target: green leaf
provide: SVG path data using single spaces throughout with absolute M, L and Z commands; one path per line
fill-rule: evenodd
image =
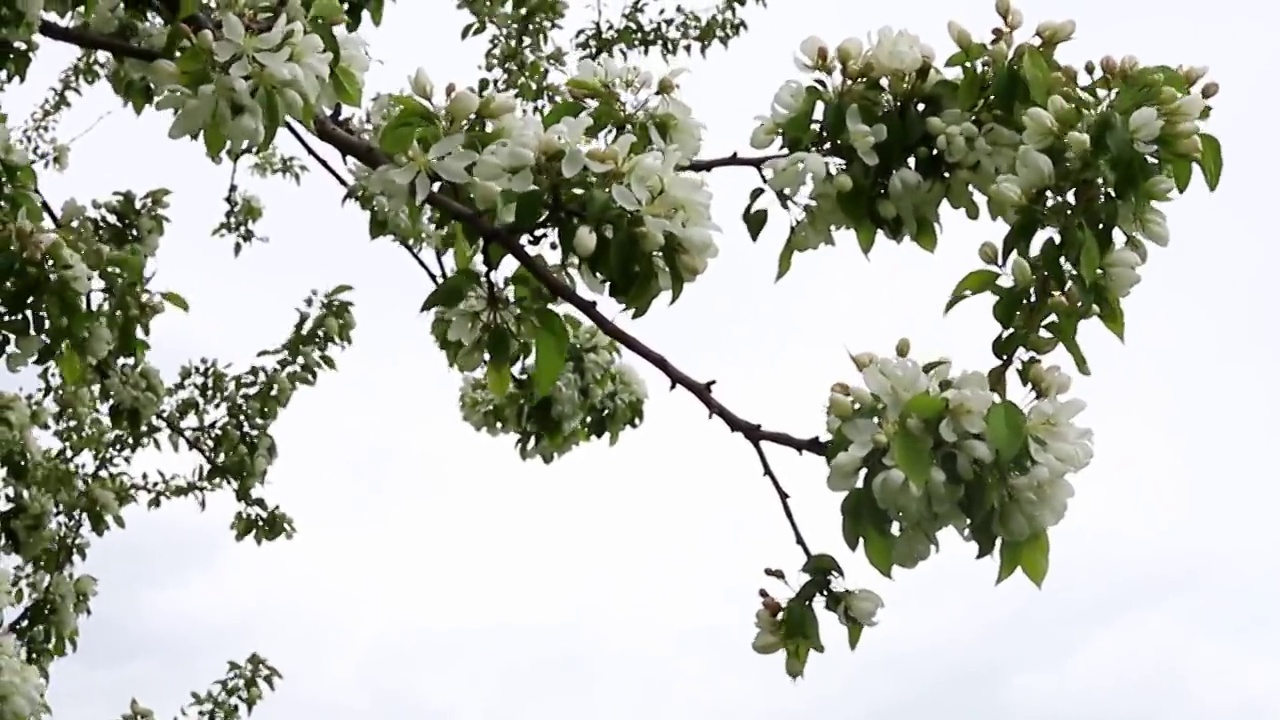
M 933 455 L 931 451 L 931 443 L 929 439 L 903 428 L 892 439 L 891 448 L 896 464 L 906 475 L 909 480 L 919 487 L 923 487 L 928 483 L 933 465 Z
M 847 493 L 841 504 L 841 514 L 842 518 L 841 529 L 843 538 L 850 551 L 857 552 L 862 535 L 862 524 L 859 503 L 864 496 L 858 488 Z
M 1118 298 L 1107 298 L 1099 304 L 1099 318 L 1105 327 L 1122 342 L 1124 342 L 1125 330 L 1125 318 L 1123 308 Z
M 1043 107 L 1047 105 L 1050 88 L 1050 82 L 1051 72 L 1043 56 L 1038 49 L 1030 46 L 1025 46 L 1022 62 L 1022 73 L 1034 102 Z
M 470 289 L 479 283 L 480 277 L 476 271 L 466 268 L 459 271 L 443 280 L 428 296 L 420 308 L 420 312 L 426 312 L 437 307 L 456 305 L 464 299 Z
M 332 24 L 343 19 L 345 15 L 342 5 L 338 0 L 315 0 L 308 15 L 308 19 L 318 19 Z
M 971 68 L 966 67 L 963 71 L 963 78 L 960 83 L 957 95 L 957 101 L 960 109 L 967 110 L 972 109 L 977 103 L 982 92 L 983 76 Z
M 887 531 L 877 527 L 866 526 L 862 532 L 864 553 L 869 563 L 884 576 L 891 579 L 893 564 L 893 546 L 894 540 Z
M 753 242 L 757 241 L 760 235 L 767 223 L 769 216 L 767 208 L 744 211 L 743 220 L 748 230 L 750 238 Z
M 862 216 L 853 220 L 853 224 L 859 246 L 865 256 L 869 257 L 869 255 L 874 246 L 877 236 L 879 230 L 877 226 L 869 217 Z
M 1177 190 L 1180 194 L 1185 193 L 1189 186 L 1192 176 L 1192 165 L 1190 161 L 1184 158 L 1178 157 L 1173 157 L 1165 162 L 1175 183 Z
M 228 140 L 219 123 L 209 123 L 203 132 L 203 138 L 207 156 L 212 159 L 217 159 L 228 144 Z
M 778 270 L 775 278 L 775 282 L 779 281 L 788 273 L 791 268 L 793 258 L 795 251 L 788 237 L 788 241 L 784 245 L 780 254 L 778 262 Z
M 825 576 L 834 574 L 843 576 L 843 571 L 837 560 L 832 556 L 828 554 L 815 554 L 807 559 L 800 571 L 812 576 Z
M 998 272 L 988 269 L 981 269 L 970 272 L 959 281 L 953 290 L 944 310 L 944 315 L 965 299 L 987 292 L 995 287 L 1000 277 Z
M 850 619 L 846 628 L 849 647 L 851 651 L 856 650 L 858 644 L 862 635 L 864 626 L 860 623 Z
M 180 0 L 175 20 L 181 20 L 190 17 L 198 12 L 200 8 L 200 4 L 199 0 Z
M 509 367 L 502 363 L 490 361 L 486 369 L 486 376 L 488 388 L 495 396 L 500 397 L 506 394 L 510 388 L 511 382 L 511 372 Z
M 262 117 L 264 125 L 264 137 L 258 148 L 265 150 L 273 143 L 283 118 L 283 113 L 277 93 L 269 89 L 264 88 L 258 92 L 256 99 L 262 110 Z
M 1101 255 L 1099 244 L 1096 237 L 1087 226 L 1081 225 L 1082 246 L 1080 252 L 1080 265 L 1078 269 L 1085 285 L 1090 285 L 1096 278 L 1100 267 Z
M 570 340 L 568 331 L 560 314 L 549 308 L 540 308 L 534 315 L 537 330 L 535 336 L 535 363 L 532 379 L 535 394 L 539 397 L 545 397 L 553 389 L 566 364 Z
M 1021 544 L 1003 538 L 1000 545 L 1000 561 L 996 584 L 999 585 L 1010 577 L 1020 567 Z
M 360 80 L 351 69 L 343 65 L 339 65 L 331 74 L 331 79 L 338 101 L 347 106 L 357 108 L 361 105 L 361 89 Z
M 189 304 L 180 294 L 170 291 L 159 292 L 160 297 L 166 302 L 184 312 L 189 312 Z
M 1049 557 L 1050 549 L 1048 536 L 1046 531 L 1040 531 L 1020 543 L 1019 562 L 1025 576 L 1035 584 L 1037 588 L 1041 588 L 1049 568 Z
M 56 362 L 64 381 L 68 384 L 74 385 L 81 381 L 84 376 L 84 369 L 82 360 L 78 353 L 68 346 L 63 353 L 59 355 Z
M 1199 133 L 1202 149 L 1200 157 L 1197 161 L 1207 186 L 1211 192 L 1216 190 L 1219 184 L 1223 166 L 1222 152 L 1220 142 L 1215 136 L 1208 133 Z
M 917 231 L 912 239 L 918 246 L 929 253 L 933 253 L 936 249 L 938 240 L 936 227 L 933 222 L 927 220 L 918 226 Z
M 585 109 L 585 105 L 579 102 L 570 100 L 556 104 L 550 110 L 543 118 L 544 128 L 548 128 L 564 119 L 568 117 L 576 117 Z
M 925 421 L 940 418 L 947 408 L 947 401 L 940 396 L 934 395 L 926 391 L 915 395 L 904 404 L 902 411 L 902 417 L 918 417 Z
M 542 218 L 546 203 L 546 193 L 538 188 L 534 188 L 519 195 L 516 201 L 516 208 L 514 221 L 515 227 L 519 228 L 521 232 L 530 232 L 536 229 L 538 221 Z
M 1006 400 L 991 406 L 986 417 L 986 439 L 999 458 L 1008 463 L 1021 451 L 1027 440 L 1026 431 L 1026 419 L 1021 409 L 1011 401 Z

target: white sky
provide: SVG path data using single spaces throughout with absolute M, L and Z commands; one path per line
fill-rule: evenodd
M 995 566 L 959 546 L 888 583 L 844 550 L 838 534 L 838 497 L 825 490 L 823 461 L 773 452 L 812 544 L 841 558 L 854 577 L 882 594 L 889 605 L 854 656 L 833 641 L 799 686 L 785 679 L 779 657 L 760 658 L 748 649 L 762 567 L 796 568 L 799 557 L 750 447 L 642 367 L 654 391 L 647 424 L 612 449 L 592 446 L 549 468 L 519 460 L 506 441 L 475 433 L 457 417 L 456 376 L 447 370 L 417 310 L 427 290 L 424 279 L 389 242 L 368 243 L 363 215 L 319 172 L 298 189 L 281 182 L 261 184 L 271 242 L 233 260 L 230 243 L 208 237 L 221 212 L 226 171 L 203 160 L 197 144 L 165 140 L 166 118 L 118 111 L 75 145 L 70 174 L 44 180 L 50 199 L 102 197 L 114 189 L 173 188 L 175 225 L 162 246 L 158 284 L 184 292 L 194 310 L 160 324 L 157 360 L 167 369 L 201 354 L 242 362 L 286 333 L 293 309 L 309 289 L 352 283 L 359 322 L 355 346 L 318 388 L 302 393 L 277 427 L 281 450 L 272 490 L 302 528 L 297 540 L 264 548 L 233 544 L 225 505 L 200 516 L 185 506 L 131 519 L 130 529 L 99 543 L 90 563 L 103 580 L 95 614 L 85 625 L 81 654 L 56 670 L 52 700 L 58 720 L 99 720 L 122 713 L 133 694 L 165 715 L 221 674 L 224 662 L 258 650 L 284 670 L 285 681 L 259 712 L 267 720 L 362 716 L 442 720 L 516 717 L 567 720 L 650 718 L 900 717 L 1005 720 L 1280 718 L 1277 556 L 1269 523 L 1280 496 L 1272 476 L 1270 382 L 1280 349 L 1265 319 L 1276 311 L 1274 229 L 1265 221 L 1270 157 L 1245 146 L 1266 141 L 1275 112 L 1269 59 L 1253 50 L 1271 46 L 1277 12 L 1265 3 L 1132 5 L 1085 0 L 1069 4 L 1080 29 L 1067 54 L 1076 60 L 1132 52 L 1147 62 L 1207 64 L 1224 87 L 1210 128 L 1226 145 L 1226 179 L 1215 198 L 1199 182 L 1169 209 L 1173 244 L 1152 251 L 1143 282 L 1127 302 L 1128 345 L 1090 325 L 1084 341 L 1097 375 L 1076 384 L 1099 450 L 1066 519 L 1053 535 L 1053 566 L 1043 592 L 1019 577 L 995 589 Z M 996 228 L 950 217 L 935 256 L 884 242 L 867 264 L 850 236 L 839 248 L 802 256 L 781 286 L 771 284 L 783 226 L 778 217 L 755 247 L 736 221 L 755 175 L 728 168 L 712 180 L 725 237 L 711 271 L 672 310 L 658 309 L 632 328 L 696 377 L 717 379 L 720 397 L 743 416 L 798 434 L 820 431 L 828 385 L 854 376 L 844 349 L 888 352 L 899 336 L 911 336 L 919 358 L 947 354 L 961 366 L 986 367 L 994 326 L 985 303 L 970 300 L 944 321 L 941 305 Z M 753 116 L 765 111 L 800 39 L 819 31 L 832 43 L 888 24 L 910 27 L 943 51 L 952 17 L 980 34 L 995 22 L 987 2 L 854 3 L 813 0 L 775 0 L 748 38 L 692 67 L 685 96 L 709 127 L 708 156 L 745 148 Z M 420 64 L 440 83 L 472 80 L 480 45 L 458 45 L 461 17 L 445 4 L 400 1 L 375 35 L 372 87 L 389 90 Z M 5 110 L 20 119 L 70 54 L 49 50 L 28 88 L 6 94 Z M 106 93 L 94 92 L 63 126 L 70 137 L 116 104 Z M 1060 17 L 1068 4 L 1024 3 L 1029 24 Z

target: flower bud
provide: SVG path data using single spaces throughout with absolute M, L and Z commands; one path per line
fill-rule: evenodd
M 1076 30 L 1076 24 L 1074 20 L 1065 20 L 1060 22 L 1048 21 L 1040 23 L 1037 28 L 1036 33 L 1046 44 L 1060 44 L 1071 39 Z
M 215 40 L 212 32 L 208 29 L 203 29 L 196 34 L 196 43 L 202 48 L 206 50 L 210 50 L 213 48 Z
M 1014 7 L 1005 18 L 1006 25 L 1010 31 L 1015 31 L 1021 28 L 1024 23 L 1024 17 L 1022 11 Z
M 830 392 L 845 395 L 847 396 L 851 394 L 852 390 L 848 384 L 843 382 L 836 382 L 830 387 Z
M 1212 81 L 1213 82 L 1206 83 L 1201 90 L 1200 96 L 1206 100 L 1213 98 L 1220 92 L 1220 86 L 1218 82 Z
M 597 243 L 597 238 L 596 234 L 592 228 L 586 225 L 580 225 L 575 232 L 573 240 L 573 248 L 575 253 L 583 258 L 588 258 L 594 253 Z
M 780 634 L 760 629 L 752 643 L 752 649 L 759 654 L 771 654 L 780 651 L 784 646 L 784 641 Z M 787 661 L 790 663 L 790 656 Z
M 500 118 L 510 114 L 516 109 L 516 103 L 514 97 L 507 93 L 496 93 L 483 99 L 479 107 L 480 114 L 485 118 L 494 119 Z
M 856 38 L 851 37 L 844 40 L 836 47 L 836 55 L 842 67 L 847 70 L 849 66 L 858 64 L 862 59 L 865 53 L 865 47 L 862 41 Z
M 991 265 L 997 264 L 999 259 L 999 249 L 992 241 L 986 241 L 981 244 L 978 252 L 980 260 L 985 263 Z
M 864 371 L 873 364 L 875 363 L 878 358 L 875 354 L 868 352 L 864 352 L 853 356 L 852 360 L 859 371 Z
M 875 397 L 864 387 L 859 386 L 852 389 L 851 396 L 854 401 L 861 407 L 869 407 L 875 404 Z
M 1091 60 L 1087 60 L 1084 66 L 1084 70 L 1086 74 L 1092 77 L 1097 71 L 1097 66 L 1095 62 Z
M 846 394 L 832 392 L 829 397 L 828 414 L 835 417 L 845 420 L 850 419 L 854 414 L 854 405 L 852 399 Z
M 170 60 L 161 58 L 154 61 L 150 64 L 150 73 L 153 80 L 159 85 L 170 85 L 178 82 L 181 74 L 176 64 Z
M 970 32 L 956 21 L 949 21 L 947 25 L 948 32 L 951 38 L 960 50 L 967 50 L 973 43 L 973 38 Z
M 1046 372 L 1040 362 L 1034 362 L 1031 366 L 1027 374 L 1028 380 L 1031 385 L 1036 388 L 1040 387 L 1044 384 L 1046 377 Z
M 1140 66 L 1140 62 L 1136 56 L 1131 54 L 1129 54 L 1122 57 L 1119 64 L 1121 72 L 1130 73 L 1137 69 Z
M 1149 179 L 1144 184 L 1144 189 L 1149 198 L 1156 201 L 1165 201 L 1169 200 L 1172 193 L 1176 188 L 1173 180 L 1165 175 L 1156 175 Z
M 1011 274 L 1015 283 L 1019 287 L 1025 287 L 1031 284 L 1034 278 L 1032 269 L 1027 260 L 1020 256 L 1014 258 L 1011 267 Z
M 1112 56 L 1108 55 L 1103 57 L 1100 64 L 1102 72 L 1107 76 L 1113 76 L 1117 74 L 1119 69 L 1119 62 Z
M 463 89 L 452 94 L 447 105 L 447 111 L 451 117 L 459 121 L 468 119 L 475 114 L 480 104 L 479 96 L 469 90 Z
M 1008 58 L 1009 52 L 1009 48 L 1007 44 L 1003 42 L 995 42 L 988 47 L 987 54 L 988 58 L 997 66 L 1005 64 Z
M 876 448 L 883 449 L 889 446 L 889 440 L 886 434 L 882 432 L 877 432 L 872 437 L 873 444 Z
M 895 353 L 900 358 L 906 358 L 909 356 L 911 348 L 911 344 L 909 339 L 904 337 L 898 341 L 895 347 Z
M 416 72 L 410 77 L 410 87 L 412 92 L 417 96 L 422 99 L 430 101 L 434 93 L 434 86 L 428 74 L 424 68 L 418 68 Z
M 1192 66 L 1188 67 L 1183 67 L 1179 69 L 1182 76 L 1185 81 L 1189 86 L 1193 86 L 1205 77 L 1209 68 L 1206 66 Z
M 1145 264 L 1148 259 L 1148 249 L 1145 243 L 1134 237 L 1130 237 L 1126 242 L 1125 247 L 1132 252 L 1138 259 L 1140 264 Z
M 1085 154 L 1089 151 L 1091 144 L 1090 137 L 1085 133 L 1078 131 L 1072 131 L 1067 134 L 1065 138 L 1067 144 L 1071 151 L 1079 156 Z
M 998 16 L 1003 19 L 1007 17 L 1013 9 L 1010 0 L 996 0 L 995 5 L 995 10 Z
M 852 178 L 847 173 L 839 173 L 832 180 L 833 186 L 837 192 L 846 193 L 852 190 L 854 185 Z

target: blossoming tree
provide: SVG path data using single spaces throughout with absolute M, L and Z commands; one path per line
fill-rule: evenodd
M 1048 571 L 1049 529 L 1062 519 L 1073 491 L 1070 477 L 1090 464 L 1092 435 L 1074 422 L 1084 407 L 1061 364 L 1090 373 L 1076 329 L 1095 320 L 1123 338 L 1125 298 L 1136 285 L 1150 245 L 1165 246 L 1170 236 L 1160 205 L 1187 189 L 1196 167 L 1212 190 L 1223 168 L 1219 141 L 1200 129 L 1218 87 L 1197 68 L 1142 65 L 1135 57 L 1065 64 L 1074 21 L 1042 22 L 1031 31 L 1007 0 L 995 3 L 1000 25 L 985 42 L 952 22 L 953 53 L 942 57 L 911 32 L 888 29 L 831 46 L 814 36 L 799 47 L 797 76 L 777 90 L 743 154 L 708 159 L 700 153 L 702 127 L 678 94 L 678 72 L 657 76 L 625 63 L 640 54 L 670 62 L 739 37 L 748 0 L 726 0 L 700 13 L 639 0 L 572 33 L 562 32 L 567 2 L 458 2 L 473 18 L 461 34 L 488 40 L 485 71 L 475 88 L 436 87 L 425 69 L 411 75 L 402 93 L 366 98 L 362 85 L 369 59 L 358 31 L 383 19 L 384 0 L 6 0 L 0 6 L 0 83 L 19 83 L 42 46 L 70 43 L 83 51 L 26 123 L 0 114 L 0 350 L 10 371 L 29 379 L 26 392 L 0 392 L 0 607 L 0 720 L 41 716 L 49 667 L 76 647 L 78 620 L 89 612 L 96 580 L 77 571 L 94 537 L 123 526 L 123 510 L 225 493 L 236 499 L 235 537 L 267 543 L 295 532 L 289 517 L 259 494 L 277 451 L 269 430 L 299 386 L 313 385 L 351 338 L 355 324 L 344 286 L 310 296 L 284 340 L 249 368 L 193 361 L 168 382 L 148 361 L 150 323 L 169 308 L 186 309 L 180 294 L 151 287 L 153 258 L 167 224 L 165 189 L 55 207 L 39 190 L 39 174 L 65 168 L 68 149 L 56 139 L 57 120 L 83 86 L 104 81 L 135 112 L 169 114 L 171 141 L 199 141 L 212 162 L 296 180 L 311 162 L 335 178 L 368 216 L 370 235 L 401 245 L 434 287 L 422 304 L 439 346 L 461 377 L 461 416 L 478 430 L 511 437 L 520 456 L 550 463 L 584 442 L 620 436 L 643 421 L 645 385 L 620 356 L 624 349 L 694 397 L 752 448 L 805 557 L 796 578 L 768 569 L 783 591 L 761 591 L 754 650 L 782 654 L 788 675 L 800 677 L 812 652 L 824 651 L 818 614 L 833 613 L 853 649 L 883 603 L 872 590 L 848 587 L 838 556 L 810 550 L 767 455 L 776 446 L 820 457 L 842 512 L 844 542 L 885 578 L 930 558 L 947 528 L 998 561 L 998 581 L 1020 571 L 1039 586 Z M 938 244 L 944 203 L 973 221 L 985 212 L 1008 228 L 1002 244 L 982 243 L 979 267 L 958 280 L 946 309 L 980 294 L 993 298 L 993 367 L 959 371 L 943 358 L 914 359 L 905 340 L 887 354 L 859 353 L 806 438 L 766 429 L 723 406 L 712 390 L 603 315 L 595 299 L 607 297 L 638 318 L 659 301 L 672 304 L 714 264 L 721 228 L 711 218 L 707 175 L 724 167 L 754 168 L 761 178 L 740 216 L 751 240 L 771 221 L 790 225 L 776 275 L 783 280 L 795 254 L 842 242 L 908 241 L 929 252 Z M 209 718 L 251 711 L 280 675 L 254 654 L 187 708 Z M 236 253 L 253 242 L 262 205 L 233 185 L 218 234 L 234 238 Z M 184 476 L 138 470 L 138 453 L 164 445 L 193 452 L 200 464 Z M 287 156 L 276 145 L 283 129 L 312 159 Z M 323 159 L 323 145 L 347 158 L 345 172 Z M 151 717 L 136 700 L 125 717 Z

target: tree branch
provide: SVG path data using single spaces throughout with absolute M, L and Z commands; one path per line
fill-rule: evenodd
M 581 313 L 605 334 L 661 372 L 670 382 L 672 388 L 681 387 L 695 397 L 713 417 L 719 418 L 731 431 L 743 435 L 755 449 L 765 475 L 773 485 L 798 545 L 808 557 L 811 553 L 800 531 L 789 502 L 789 497 L 771 467 L 762 446 L 765 442 L 790 448 L 802 454 L 825 455 L 826 445 L 819 437 L 804 438 L 766 429 L 737 415 L 712 395 L 713 382 L 699 382 L 678 368 L 662 355 L 620 327 L 599 311 L 595 302 L 580 295 L 554 274 L 541 258 L 535 258 L 525 249 L 518 236 L 491 223 L 482 215 L 454 199 L 433 191 L 425 198 L 426 204 L 473 228 L 481 237 L 502 247 L 555 297 Z M 344 156 L 353 158 L 373 170 L 392 162 L 377 146 L 348 133 L 324 115 L 317 115 L 313 122 L 315 136 Z M 46 37 L 85 48 L 100 50 L 149 62 L 163 58 L 163 54 L 89 32 L 42 21 L 39 32 Z M 700 172 L 723 167 L 758 167 L 775 156 L 745 157 L 736 154 L 726 157 L 692 162 L 687 169 Z M 308 144 L 292 123 L 285 123 L 288 131 L 320 165 L 346 187 L 348 182 Z
M 767 161 L 789 157 L 790 153 L 783 153 L 760 156 L 742 156 L 735 152 L 728 156 L 717 158 L 692 160 L 684 169 L 696 172 L 706 172 L 720 168 L 730 167 L 761 168 Z

